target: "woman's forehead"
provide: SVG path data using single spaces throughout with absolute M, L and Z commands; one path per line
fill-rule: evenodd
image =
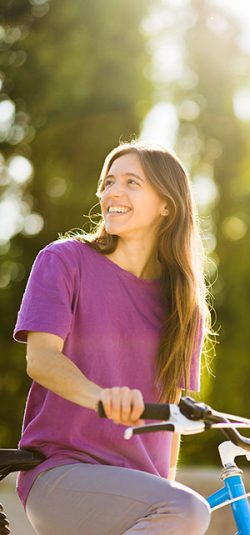
M 108 174 L 117 173 L 121 173 L 121 174 L 138 172 L 142 177 L 146 178 L 144 175 L 143 169 L 141 165 L 140 161 L 137 155 L 129 153 L 130 154 L 125 154 L 120 156 L 115 160 L 112 163 L 109 169 Z

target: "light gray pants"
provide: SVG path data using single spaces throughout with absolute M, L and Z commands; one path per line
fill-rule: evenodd
M 29 519 L 37 534 L 44 535 L 133 535 L 141 534 L 150 535 L 182 535 L 186 533 L 190 535 L 203 535 L 207 530 L 210 519 L 209 507 L 205 499 L 194 491 L 178 483 L 140 471 L 112 466 L 78 463 L 58 467 L 48 470 L 39 475 L 35 481 L 28 496 L 26 511 Z

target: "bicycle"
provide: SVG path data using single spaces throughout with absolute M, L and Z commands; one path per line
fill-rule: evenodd
M 191 435 L 199 433 L 209 429 L 220 429 L 226 436 L 229 440 L 221 443 L 219 446 L 219 453 L 223 467 L 221 477 L 224 483 L 223 487 L 206 498 L 212 511 L 230 504 L 237 530 L 236 535 L 250 535 L 250 506 L 247 498 L 250 496 L 250 492 L 246 493 L 242 477 L 243 471 L 239 469 L 235 462 L 235 458 L 239 456 L 245 456 L 248 461 L 250 461 L 250 439 L 241 435 L 236 429 L 241 427 L 246 428 L 250 428 L 250 420 L 248 419 L 216 411 L 210 407 L 189 397 L 182 397 L 178 405 L 172 404 L 145 404 L 145 409 L 140 418 L 146 420 L 163 420 L 163 423 L 151 423 L 139 426 L 127 428 L 124 433 L 124 439 L 130 439 L 133 435 L 148 432 L 167 431 L 176 432 L 185 435 Z M 98 411 L 100 416 L 105 417 L 103 406 L 100 401 Z
M 178 404 L 145 404 L 145 409 L 140 418 L 147 420 L 161 420 L 161 423 L 151 423 L 126 429 L 124 435 L 125 439 L 130 439 L 133 435 L 146 432 L 168 431 L 188 435 L 199 433 L 212 428 L 219 428 L 230 440 L 220 444 L 219 451 L 223 467 L 222 474 L 224 486 L 207 498 L 212 511 L 230 503 L 237 529 L 237 535 L 250 535 L 250 507 L 247 498 L 250 493 L 246 493 L 242 476 L 242 472 L 235 463 L 235 457 L 244 455 L 250 461 L 250 439 L 241 435 L 237 430 L 238 427 L 250 427 L 250 420 L 245 418 L 218 412 L 201 402 L 197 402 L 189 397 L 183 397 Z M 35 467 L 43 461 L 44 457 L 40 452 L 26 449 L 0 449 L 0 481 L 6 477 L 12 472 L 28 470 Z M 8 535 L 10 531 L 9 522 L 0 503 L 0 535 Z M 99 416 L 105 417 L 105 413 L 101 402 L 99 402 L 98 410 Z

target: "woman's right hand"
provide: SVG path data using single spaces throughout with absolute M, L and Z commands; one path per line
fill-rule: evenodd
M 105 388 L 101 390 L 99 400 L 102 401 L 107 418 L 111 419 L 114 423 L 129 426 L 143 425 L 144 421 L 140 417 L 144 409 L 144 403 L 141 391 L 137 389 L 131 389 L 128 387 L 114 387 L 110 388 Z

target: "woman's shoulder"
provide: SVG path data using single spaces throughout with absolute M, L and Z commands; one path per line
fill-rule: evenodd
M 45 246 L 38 254 L 45 254 L 51 253 L 55 255 L 61 259 L 64 263 L 76 265 L 76 264 L 84 262 L 84 260 L 93 257 L 97 252 L 87 243 L 81 239 L 73 238 L 60 238 Z

